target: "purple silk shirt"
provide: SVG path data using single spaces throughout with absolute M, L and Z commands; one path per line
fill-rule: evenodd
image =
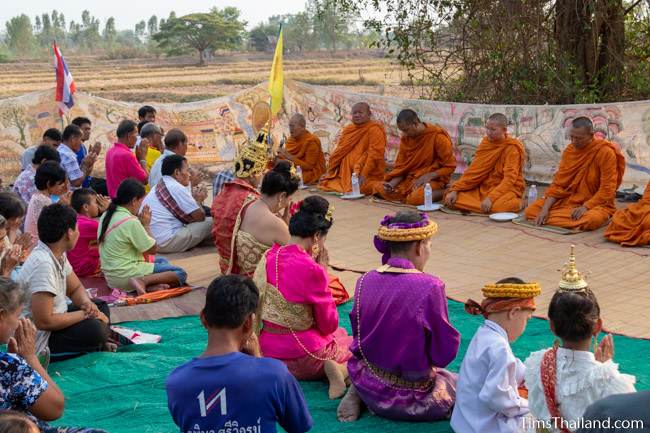
M 432 366 L 444 368 L 455 358 L 459 348 L 460 334 L 449 322 L 447 304 L 443 281 L 427 273 L 413 274 L 383 273 L 372 271 L 365 276 L 360 300 L 358 282 L 355 294 L 355 304 L 350 314 L 354 341 L 351 351 L 359 358 L 356 309 L 361 301 L 361 329 L 363 350 L 369 361 L 376 366 L 408 380 L 416 381 L 428 377 Z M 390 258 L 387 264 L 399 268 L 414 269 L 414 265 L 407 260 L 398 258 Z
M 393 419 L 416 420 L 433 420 L 447 417 L 454 403 L 456 375 L 443 369 L 457 356 L 460 342 L 460 333 L 449 323 L 447 304 L 443 282 L 434 276 L 424 273 L 395 273 L 371 271 L 364 276 L 360 294 L 361 278 L 357 283 L 354 306 L 350 315 L 354 341 L 351 350 L 354 356 L 348 363 L 351 379 L 364 403 L 377 415 Z M 360 352 L 357 318 L 357 309 L 361 307 L 361 344 L 368 362 L 377 368 L 411 382 L 432 381 L 428 388 L 415 390 L 397 389 L 376 376 L 366 365 Z M 388 265 L 396 268 L 415 269 L 410 261 L 398 258 L 389 258 Z

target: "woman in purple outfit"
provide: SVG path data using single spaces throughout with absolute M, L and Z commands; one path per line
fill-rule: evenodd
M 344 422 L 356 421 L 365 405 L 375 415 L 395 420 L 428 421 L 448 418 L 455 401 L 456 375 L 444 369 L 456 356 L 460 341 L 460 334 L 449 322 L 444 283 L 437 278 L 422 271 L 431 253 L 431 239 L 438 226 L 424 214 L 408 211 L 384 218 L 375 237 L 375 246 L 383 255 L 381 267 L 362 276 L 357 282 L 354 306 L 350 314 L 354 341 L 351 347 L 353 356 L 347 363 L 352 386 L 338 407 L 338 419 Z

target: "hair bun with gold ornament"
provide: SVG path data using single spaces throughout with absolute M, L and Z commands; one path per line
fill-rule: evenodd
M 569 259 L 562 269 L 562 278 L 559 284 L 558 292 L 583 292 L 587 289 L 588 285 L 582 273 L 578 271 L 576 266 L 575 245 L 571 245 Z
M 395 242 L 409 242 L 423 240 L 432 236 L 438 231 L 438 225 L 433 221 L 429 220 L 428 215 L 424 213 L 420 213 L 420 221 L 410 223 L 398 222 L 392 223 L 393 216 L 387 215 L 380 223 L 377 234 L 378 238 L 384 241 Z

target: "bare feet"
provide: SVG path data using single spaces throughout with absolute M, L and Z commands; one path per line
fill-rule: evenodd
M 117 344 L 110 342 L 106 342 L 104 345 L 104 350 L 102 351 L 109 352 L 116 352 L 118 347 Z
M 351 422 L 356 421 L 359 417 L 361 412 L 362 406 L 362 402 L 359 396 L 356 391 L 355 387 L 352 385 L 349 389 L 347 393 L 340 403 L 337 410 L 337 417 L 340 422 Z
M 329 382 L 329 388 L 328 395 L 329 399 L 336 399 L 341 398 L 345 394 L 346 388 L 345 380 L 346 378 L 339 364 L 334 361 L 325 361 L 324 367 L 325 373 Z
M 170 285 L 168 284 L 154 284 L 156 285 L 151 285 L 146 287 L 146 292 L 154 292 L 162 290 L 165 290 L 170 288 Z
M 136 291 L 137 295 L 142 295 L 146 293 L 146 286 L 144 282 L 141 278 L 129 278 L 128 283 L 129 287 Z

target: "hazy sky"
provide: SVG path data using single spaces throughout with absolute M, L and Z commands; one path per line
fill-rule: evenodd
M 100 32 L 107 18 L 113 15 L 118 30 L 133 29 L 136 23 L 143 19 L 146 21 L 151 15 L 155 15 L 159 18 L 168 16 L 173 9 L 178 16 L 193 12 L 206 12 L 212 7 L 236 6 L 241 10 L 243 19 L 248 22 L 249 29 L 272 15 L 298 12 L 304 10 L 305 0 L 183 0 L 155 0 L 151 1 L 117 0 L 91 1 L 85 0 L 64 0 L 56 2 L 41 0 L 3 0 L 0 9 L 0 31 L 4 32 L 6 28 L 5 24 L 7 20 L 16 15 L 26 14 L 33 20 L 35 15 L 50 12 L 54 8 L 64 13 L 67 25 L 72 20 L 80 22 L 82 10 L 88 9 L 92 15 L 100 19 L 101 23 Z

